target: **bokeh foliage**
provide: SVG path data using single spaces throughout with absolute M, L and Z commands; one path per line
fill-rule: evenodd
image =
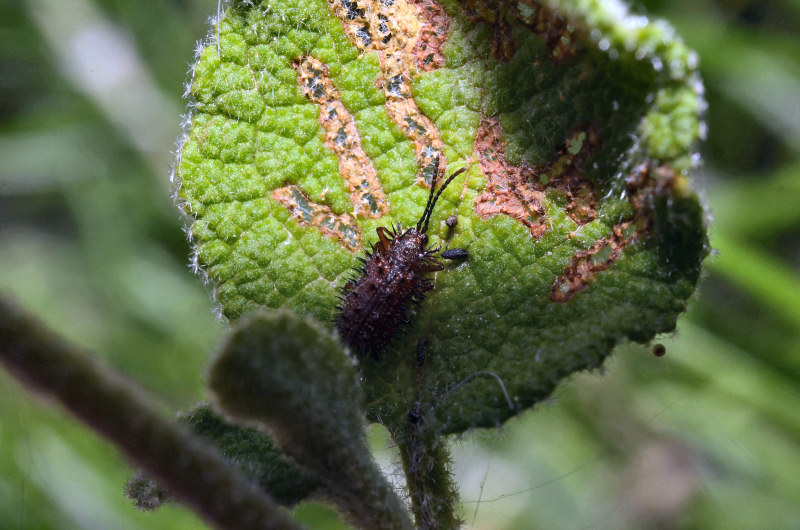
M 701 293 L 675 337 L 665 338 L 667 357 L 658 360 L 639 347 L 624 348 L 608 366 L 604 377 L 589 373 L 556 394 L 557 406 L 548 406 L 507 427 L 504 438 L 480 437 L 455 452 L 468 523 L 483 489 L 475 524 L 496 528 L 561 527 L 636 527 L 657 521 L 696 527 L 787 528 L 798 525 L 800 426 L 795 412 L 800 406 L 800 278 L 800 219 L 796 205 L 800 196 L 800 92 L 800 7 L 793 1 L 741 2 L 732 1 L 646 2 L 650 11 L 668 19 L 699 56 L 710 104 L 704 176 L 708 200 L 716 218 L 711 243 L 717 250 Z M 59 10 L 60 1 L 0 2 L 0 59 L 3 68 L 0 108 L 0 285 L 73 341 L 97 351 L 176 410 L 201 399 L 202 369 L 221 328 L 214 322 L 206 290 L 185 270 L 188 249 L 167 193 L 168 152 L 150 150 L 146 136 L 176 139 L 186 59 L 216 3 L 91 1 L 70 2 L 68 13 Z M 181 507 L 169 507 L 152 516 L 132 510 L 120 491 L 130 471 L 112 449 L 67 418 L 35 402 L 4 374 L 0 376 L 0 526 L 30 528 L 202 528 L 203 524 Z M 75 81 L 77 49 L 98 61 L 101 48 L 79 47 L 74 38 L 87 28 L 105 31 L 125 42 L 138 63 L 108 53 L 107 61 L 127 65 L 152 92 L 122 90 L 130 79 L 109 92 L 101 81 L 89 87 Z M 164 107 L 143 133 L 131 119 L 160 105 Z M 318 519 L 305 519 L 317 529 L 337 523 Z M 307 517 L 317 517 L 318 508 L 301 507 Z M 487 503 L 500 494 L 515 496 Z M 111 92 L 115 106 L 102 99 Z

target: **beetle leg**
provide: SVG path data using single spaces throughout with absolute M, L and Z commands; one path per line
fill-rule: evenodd
M 389 250 L 392 240 L 392 233 L 385 227 L 381 226 L 376 229 L 380 241 L 376 244 L 381 250 L 385 252 Z
M 422 264 L 418 270 L 422 273 L 429 273 L 444 270 L 444 265 L 439 261 L 432 257 L 426 258 L 427 264 Z

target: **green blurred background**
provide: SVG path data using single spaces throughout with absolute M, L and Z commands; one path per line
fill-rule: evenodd
M 800 0 L 750 1 L 652 1 L 637 4 L 637 8 L 668 19 L 699 54 L 709 103 L 705 166 L 696 174 L 715 218 L 710 232 L 714 249 L 701 288 L 674 335 L 660 338 L 668 353 L 657 359 L 648 348 L 632 345 L 620 348 L 602 373 L 582 374 L 561 387 L 550 402 L 496 432 L 476 432 L 454 442 L 455 471 L 464 497 L 463 515 L 469 526 L 484 529 L 566 528 L 800 528 L 800 76 Z M 203 367 L 223 329 L 213 315 L 209 293 L 187 267 L 189 248 L 170 196 L 169 169 L 184 107 L 181 95 L 196 41 L 205 34 L 217 1 L 0 0 L 0 291 L 11 294 L 69 339 L 92 351 L 136 381 L 160 401 L 166 414 L 188 406 L 203 397 Z M 155 514 L 138 514 L 121 494 L 130 470 L 114 449 L 57 410 L 34 400 L 4 372 L 0 372 L 0 528 L 67 529 L 205 528 L 190 511 L 172 505 Z M 370 431 L 378 458 L 390 474 L 398 475 L 393 451 L 380 429 Z M 324 508 L 308 505 L 298 509 L 312 528 L 341 527 Z

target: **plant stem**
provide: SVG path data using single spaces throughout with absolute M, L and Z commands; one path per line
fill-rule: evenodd
M 34 318 L 25 314 L 4 298 L 0 296 L 0 363 L 32 389 L 59 402 L 79 419 L 118 446 L 130 460 L 165 487 L 178 499 L 189 505 L 209 523 L 219 528 L 278 529 L 300 529 L 267 494 L 227 465 L 221 456 L 177 424 L 162 417 L 142 396 L 142 392 L 92 358 L 53 334 Z
M 271 433 L 278 446 L 297 463 L 313 474 L 319 487 L 318 493 L 332 501 L 341 509 L 346 520 L 358 528 L 369 530 L 409 530 L 413 528 L 410 517 L 397 494 L 376 465 L 366 443 L 363 426 L 362 395 L 353 366 L 338 341 L 322 326 L 287 310 L 257 312 L 241 319 L 228 336 L 209 371 L 209 385 L 218 407 L 229 416 L 244 423 L 261 425 Z
M 400 451 L 417 528 L 423 530 L 447 530 L 458 528 L 462 523 L 453 510 L 458 499 L 456 487 L 452 481 L 450 470 L 450 456 L 444 438 L 427 428 L 423 409 L 418 400 L 409 412 L 405 424 L 398 429 L 393 430 L 395 439 Z

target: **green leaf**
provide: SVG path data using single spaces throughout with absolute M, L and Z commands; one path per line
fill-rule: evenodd
M 256 429 L 229 424 L 215 414 L 207 404 L 202 403 L 180 414 L 180 420 L 187 424 L 194 432 L 210 440 L 227 459 L 231 461 L 247 475 L 253 477 L 263 489 L 283 505 L 290 507 L 316 494 L 318 486 L 309 473 L 279 451 L 267 434 Z
M 331 4 L 324 0 L 233 2 L 199 52 L 190 91 L 194 101 L 177 168 L 181 201 L 190 217 L 197 264 L 212 284 L 223 314 L 231 320 L 262 306 L 285 307 L 329 322 L 336 315 L 337 296 L 360 256 L 377 240 L 376 228 L 399 223 L 411 227 L 422 214 L 436 157 L 448 171 L 468 167 L 444 193 L 433 214 L 429 235 L 434 245 L 467 248 L 470 258 L 431 276 L 434 286 L 400 338 L 378 359 L 360 358 L 368 417 L 401 434 L 409 410 L 417 408 L 431 430 L 442 433 L 498 424 L 549 395 L 561 379 L 576 371 L 599 366 L 615 345 L 627 339 L 645 342 L 672 328 L 695 287 L 707 248 L 703 210 L 687 178 L 696 159 L 692 147 L 704 133 L 699 116 L 705 106 L 694 56 L 665 23 L 627 14 L 618 2 L 424 2 L 361 0 Z M 424 366 L 416 365 L 419 339 L 426 339 Z M 448 229 L 443 219 L 457 214 L 458 226 Z

